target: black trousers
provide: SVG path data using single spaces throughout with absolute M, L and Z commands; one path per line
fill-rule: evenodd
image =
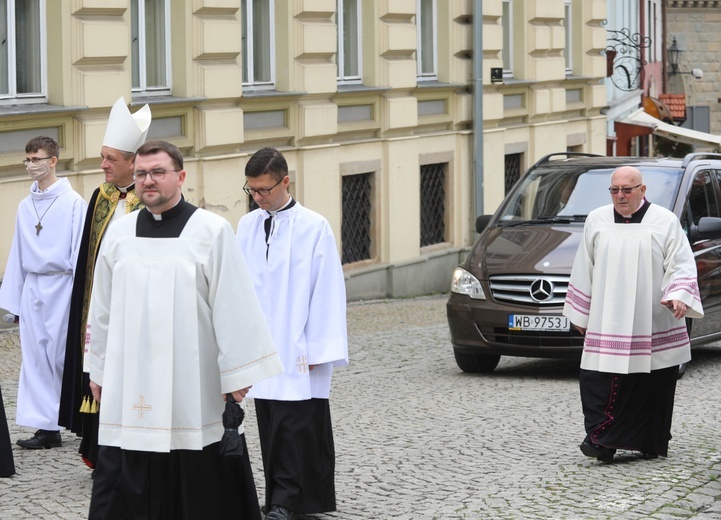
M 649 373 L 617 374 L 581 370 L 579 379 L 585 426 L 587 436 L 592 442 L 611 448 L 648 452 L 666 456 L 668 451 L 678 370 L 677 365 L 669 368 L 653 371 Z
M 1 388 L 0 390 L 0 477 L 8 477 L 15 474 L 15 470 L 14 459 L 12 453 L 12 447 L 2 395 Z
M 329 403 L 328 399 L 314 399 L 299 401 L 280 401 L 255 398 L 255 404 L 264 468 L 266 489 L 265 500 L 266 506 L 279 505 L 298 513 L 318 513 L 336 510 L 334 475 L 335 471 L 335 453 Z
M 219 443 L 208 445 L 202 450 L 177 450 L 166 453 L 131 451 L 114 447 L 100 446 L 93 484 L 89 515 L 89 520 L 197 520 L 230 518 L 246 520 L 260 520 L 260 509 L 244 436 L 243 437 L 244 455 L 240 457 L 230 457 L 219 454 Z

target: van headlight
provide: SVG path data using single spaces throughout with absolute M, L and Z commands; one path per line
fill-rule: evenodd
M 455 293 L 467 295 L 471 298 L 485 300 L 486 298 L 484 292 L 478 279 L 466 270 L 460 267 L 456 267 L 452 276 L 451 291 Z

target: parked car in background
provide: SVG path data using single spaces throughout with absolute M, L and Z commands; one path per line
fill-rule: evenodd
M 699 286 L 705 314 L 701 320 L 686 320 L 693 346 L 721 339 L 721 154 L 689 154 L 684 159 L 632 157 L 610 157 L 564 152 L 543 157 L 523 175 L 494 214 L 478 216 L 475 229 L 480 234 L 464 262 L 453 271 L 447 314 L 456 363 L 462 371 L 480 373 L 494 371 L 502 355 L 553 358 L 581 358 L 583 338 L 562 313 L 572 266 L 588 212 L 612 202 L 608 190 L 611 174 L 618 166 L 631 165 L 641 170 L 647 188 L 646 199 L 674 211 L 686 231 L 696 259 Z

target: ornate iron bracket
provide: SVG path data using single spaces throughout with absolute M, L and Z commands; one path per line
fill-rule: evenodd
M 642 88 L 645 73 L 644 67 L 647 62 L 642 59 L 642 49 L 649 49 L 652 43 L 651 38 L 640 33 L 630 33 L 629 29 L 624 29 L 618 30 L 607 30 L 607 45 L 605 52 L 607 59 L 607 75 L 618 89 L 624 91 L 633 91 Z

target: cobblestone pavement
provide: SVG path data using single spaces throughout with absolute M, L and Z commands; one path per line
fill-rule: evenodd
M 306 517 L 318 520 L 353 519 L 721 519 L 721 408 L 721 345 L 694 349 L 694 360 L 678 387 L 670 457 L 643 461 L 631 452 L 619 452 L 613 465 L 583 457 L 577 446 L 583 437 L 577 362 L 504 357 L 493 375 L 463 374 L 454 363 L 445 316 L 445 295 L 411 299 L 352 303 L 348 310 L 351 366 L 336 371 L 331 405 L 336 439 L 338 512 Z M 63 448 L 28 452 L 14 447 L 18 476 L 0 480 L 0 519 L 80 519 L 86 516 L 91 485 L 90 472 L 77 457 L 78 440 L 65 434 Z M 14 425 L 19 353 L 16 328 L 0 330 L 0 378 L 13 441 L 32 432 Z M 247 434 L 261 499 L 263 494 L 260 457 L 254 420 L 249 420 Z

